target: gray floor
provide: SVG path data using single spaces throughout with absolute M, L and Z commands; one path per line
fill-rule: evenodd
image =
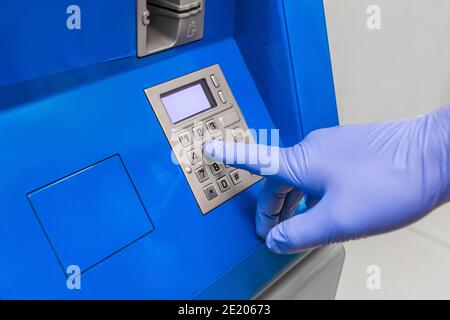
M 346 258 L 336 298 L 341 299 L 450 299 L 450 204 L 437 210 L 426 218 L 412 226 L 402 230 L 385 235 L 358 241 L 346 243 Z M 367 268 L 372 265 L 379 266 L 381 273 L 381 290 L 369 290 L 366 284 L 368 277 Z

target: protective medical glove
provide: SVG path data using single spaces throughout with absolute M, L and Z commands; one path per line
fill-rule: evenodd
M 450 155 L 449 150 L 450 106 L 432 113 L 414 119 L 362 125 L 350 125 L 318 130 L 308 135 L 301 143 L 289 148 L 283 148 L 254 145 L 227 143 L 217 141 L 209 142 L 205 147 L 205 154 L 212 159 L 268 177 L 259 197 L 256 215 L 256 231 L 259 236 L 266 239 L 267 246 L 275 253 L 294 253 L 315 247 L 385 233 L 408 225 L 420 219 L 432 210 L 450 199 Z M 295 214 L 298 202 L 302 196 L 302 191 L 319 200 L 316 205 L 301 214 Z

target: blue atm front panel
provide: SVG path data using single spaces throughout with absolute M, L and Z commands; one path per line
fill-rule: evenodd
M 25 8 L 10 0 L 1 2 L 0 8 L 9 15 L 0 21 L 0 37 L 2 41 L 0 68 L 0 299 L 184 299 L 251 298 L 299 258 L 299 255 L 279 256 L 270 253 L 254 232 L 254 215 L 257 196 L 263 182 L 259 182 L 203 215 L 180 166 L 173 163 L 169 144 L 144 90 L 214 65 L 220 67 L 249 127 L 255 129 L 280 129 L 284 142 L 289 144 L 302 138 L 308 130 L 337 123 L 323 9 L 321 1 L 294 0 L 290 1 L 205 0 L 205 36 L 200 41 L 143 58 L 136 58 L 135 2 L 77 1 L 82 11 L 82 28 L 75 31 L 65 30 L 66 1 L 56 5 L 52 0 L 30 1 Z M 74 265 L 81 273 L 79 287 L 69 285 Z M 29 29 L 31 12 L 39 12 L 42 25 Z M 285 112 L 295 114 L 292 118 L 275 116 L 281 108 L 275 101 L 283 101 Z M 296 21 L 292 16 L 293 9 L 315 18 Z M 289 30 L 297 30 L 296 38 L 290 37 Z M 306 48 L 310 53 L 302 56 L 298 51 Z M 300 70 L 302 65 L 318 66 Z M 260 59 L 253 58 L 259 49 Z M 292 60 L 296 54 L 301 63 Z M 270 87 L 269 79 L 277 79 Z

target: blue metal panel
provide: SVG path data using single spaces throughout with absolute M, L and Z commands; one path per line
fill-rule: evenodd
M 121 0 L 117 1 L 97 0 L 56 1 L 52 0 L 31 1 L 1 0 L 0 5 L 0 87 L 56 73 L 63 72 L 120 58 L 136 55 L 136 13 L 135 0 Z M 232 34 L 235 8 L 234 1 L 224 0 L 210 0 L 205 3 L 207 12 L 205 18 L 206 27 L 204 40 L 209 41 L 222 39 Z M 78 5 L 81 10 L 81 30 L 69 30 L 66 26 L 66 19 L 70 16 L 66 12 L 68 5 Z
M 220 277 L 214 280 L 211 285 L 199 292 L 194 298 L 199 299 L 248 299 L 253 297 L 279 273 L 286 269 L 286 267 L 300 259 L 302 255 L 295 255 L 277 256 L 272 253 L 264 246 L 259 246 L 233 267 Z
M 310 132 L 316 129 L 338 125 L 338 118 L 328 39 L 323 1 L 313 0 L 283 0 L 287 30 L 291 51 L 291 57 L 300 112 L 305 136 Z
M 109 158 L 43 187 L 29 194 L 30 203 L 42 228 L 55 252 L 56 257 L 61 265 L 65 274 L 69 265 L 77 265 L 84 272 L 153 231 L 153 226 L 134 186 L 119 155 L 115 155 Z
M 336 120 L 330 97 L 334 96 L 330 82 L 329 56 L 322 50 L 327 49 L 325 27 L 321 5 L 305 0 L 291 1 L 308 4 L 300 14 L 305 24 L 294 25 L 293 18 L 283 0 L 258 2 L 248 17 L 252 25 L 267 20 L 257 19 L 258 15 L 268 18 L 271 11 L 274 16 L 274 28 L 266 55 L 258 54 L 265 51 L 264 29 L 246 28 L 244 18 L 253 0 L 207 0 L 205 40 L 142 59 L 131 57 L 103 64 L 90 60 L 93 66 L 0 88 L 0 131 L 8 138 L 0 140 L 0 249 L 0 297 L 5 298 L 49 298 L 88 299 L 111 298 L 250 298 L 299 256 L 283 257 L 270 254 L 254 233 L 254 211 L 261 182 L 203 217 L 200 212 L 180 168 L 171 163 L 170 148 L 144 94 L 144 89 L 214 64 L 220 64 L 251 129 L 280 127 L 286 143 L 297 142 L 308 128 L 326 125 Z M 155 227 L 154 231 L 85 273 L 82 278 L 82 291 L 73 291 L 66 289 L 66 279 L 47 239 L 27 199 L 28 193 L 112 155 L 120 155 Z M 27 67 L 25 50 L 18 38 L 13 42 L 9 52 L 17 52 L 17 61 L 7 56 L 15 67 L 4 78 L 9 83 L 46 74 L 74 68 L 76 58 L 64 50 L 46 59 L 44 54 L 56 46 L 52 42 L 36 44 L 37 58 Z M 128 38 L 124 47 L 134 51 L 134 28 L 131 36 L 128 22 L 125 30 L 117 31 Z M 310 45 L 305 49 L 297 42 L 296 38 L 309 40 Z M 69 63 L 57 63 L 58 68 L 46 69 L 51 63 L 61 59 Z M 91 3 L 99 11 L 103 1 L 96 1 Z M 319 21 L 305 19 L 308 11 Z M 78 55 L 90 55 L 88 47 Z M 1 31 L 2 38 L 11 34 Z M 290 30 L 299 26 L 299 33 Z M 307 68 L 302 64 L 309 64 L 316 67 Z M 128 41 L 129 37 L 133 38 L 132 47 Z M 116 51 L 107 47 L 108 54 Z M 37 65 L 42 58 L 44 66 Z M 20 12 L 15 4 L 14 11 Z M 309 50 L 307 54 L 298 51 Z
M 338 123 L 335 95 L 323 2 L 315 0 L 288 0 L 268 1 L 263 4 L 258 0 L 237 1 L 235 37 L 244 58 L 273 119 L 280 132 L 283 142 L 287 145 L 297 144 L 302 138 L 315 129 L 332 126 Z
M 0 5 L 0 86 L 6 85 L 51 74 L 70 70 L 127 56 L 134 55 L 136 43 L 135 28 L 135 1 L 129 0 L 110 1 L 104 0 L 78 0 L 74 1 L 62 0 L 19 1 L 15 0 L 1 0 Z M 66 12 L 69 5 L 78 5 L 81 9 L 81 30 L 69 30 L 66 26 L 66 21 L 69 16 Z
M 297 100 L 295 81 L 290 53 L 289 41 L 285 23 L 285 12 L 281 1 L 267 1 L 262 4 L 260 0 L 237 1 L 235 38 L 258 87 L 260 93 L 264 100 L 275 123 L 280 130 L 280 134 L 283 142 L 288 145 L 293 145 L 303 138 L 303 132 Z
M 254 213 L 259 184 L 218 208 L 206 216 L 202 216 L 187 183 L 178 166 L 173 165 L 170 159 L 170 148 L 144 94 L 143 89 L 216 63 L 221 65 L 250 126 L 254 128 L 272 128 L 273 124 L 233 40 L 226 40 L 170 56 L 150 64 L 130 57 L 129 64 L 139 64 L 140 68 L 122 72 L 100 81 L 77 87 L 37 101 L 4 110 L 0 119 L 0 132 L 8 132 L 9 139 L 0 140 L 0 147 L 4 152 L 1 158 L 0 210 L 4 223 L 0 225 L 0 292 L 4 298 L 190 298 L 237 263 L 262 244 L 254 232 Z M 63 273 L 26 199 L 27 193 L 107 156 L 112 153 L 120 154 L 138 190 L 155 226 L 155 231 L 87 272 L 83 278 L 83 288 L 80 292 L 67 290 Z M 247 298 L 254 294 L 253 288 L 262 286 L 274 276 L 273 270 L 264 277 L 253 277 L 257 268 L 266 268 L 262 264 L 243 271 L 254 284 L 241 290 Z M 283 259 L 272 255 L 271 259 Z

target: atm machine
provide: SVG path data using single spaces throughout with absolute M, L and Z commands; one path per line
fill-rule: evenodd
M 334 297 L 344 258 L 343 246 L 332 246 L 297 255 L 283 256 L 272 254 L 255 234 L 254 217 L 257 197 L 263 178 L 227 166 L 197 162 L 198 150 L 194 144 L 205 136 L 220 139 L 224 129 L 279 129 L 283 145 L 295 144 L 311 131 L 338 123 L 323 3 L 316 0 L 128 0 L 18 1 L 5 0 L 0 3 L 0 138 L 0 299 L 330 299 Z M 176 150 L 181 150 L 190 162 L 183 165 Z

